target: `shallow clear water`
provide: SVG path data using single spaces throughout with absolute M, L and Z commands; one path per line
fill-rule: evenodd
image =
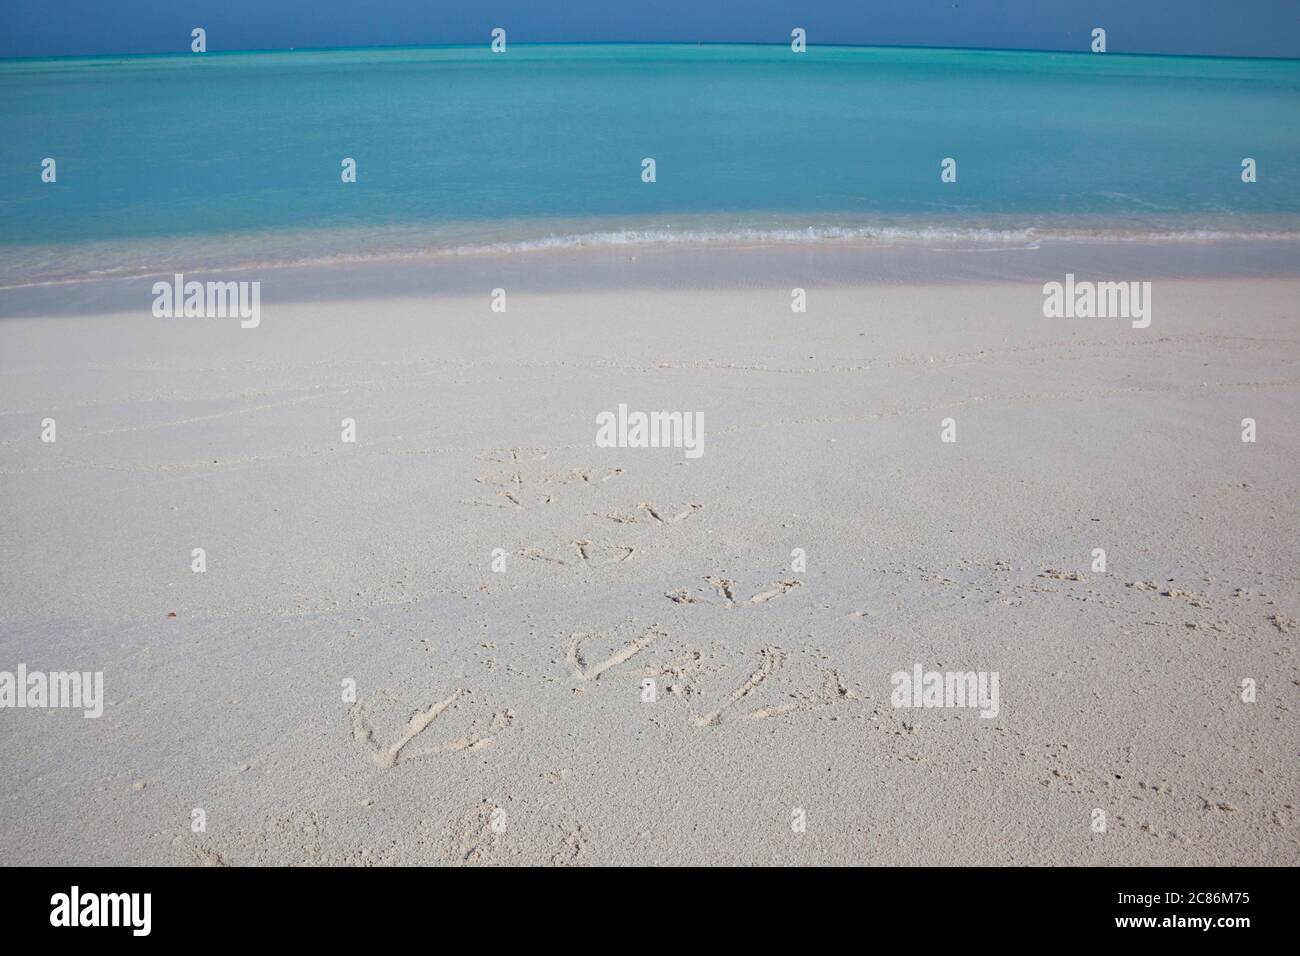
M 1300 236 L 1300 62 L 1017 52 L 815 47 L 798 56 L 783 46 L 513 46 L 502 56 L 480 47 L 217 54 L 2 62 L 0 70 L 0 286 L 189 268 L 654 241 L 945 243 L 1024 245 L 1042 238 Z M 1258 160 L 1259 182 L 1242 184 L 1239 165 L 1246 155 Z M 42 184 L 39 164 L 46 155 L 58 160 L 58 183 Z M 358 182 L 340 182 L 342 158 L 357 159 Z M 940 182 L 940 161 L 957 159 L 957 183 Z M 657 160 L 657 183 L 640 180 L 644 156 Z

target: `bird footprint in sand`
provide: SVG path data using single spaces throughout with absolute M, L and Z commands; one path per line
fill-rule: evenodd
M 823 672 L 821 686 L 813 693 L 797 690 L 787 694 L 779 703 L 761 707 L 736 715 L 740 720 L 760 720 L 813 709 L 858 698 L 854 691 L 845 685 L 835 670 L 826 668 Z M 716 725 L 722 722 L 724 715 L 758 691 L 778 671 L 786 665 L 788 658 L 785 652 L 776 647 L 765 647 L 759 653 L 759 663 L 750 675 L 715 709 L 703 714 L 692 716 L 690 721 L 693 726 L 700 727 Z
M 389 768 L 405 760 L 425 756 L 469 750 L 477 750 L 491 744 L 499 732 L 507 728 L 515 717 L 510 709 L 495 712 L 485 726 L 479 726 L 484 722 L 478 719 L 472 724 L 469 733 L 450 741 L 420 748 L 411 746 L 443 713 L 471 694 L 468 690 L 458 688 L 447 698 L 417 710 L 410 718 L 404 732 L 392 743 L 385 745 L 379 742 L 367 717 L 364 703 L 359 701 L 353 705 L 351 712 L 353 739 L 367 746 L 376 765 L 382 768 Z
M 643 502 L 633 511 L 642 513 L 609 512 L 600 516 L 620 524 L 649 523 L 660 525 L 667 525 L 679 523 L 704 507 L 697 503 L 688 503 L 682 506 L 663 508 Z
M 636 551 L 633 546 L 609 544 L 582 539 L 571 541 L 576 556 L 568 560 L 555 556 L 537 548 L 521 548 L 516 554 L 526 559 L 561 566 L 572 564 L 580 564 L 590 567 L 598 567 L 625 562 L 631 559 Z
M 603 673 L 625 662 L 647 648 L 657 640 L 667 635 L 652 628 L 639 637 L 619 648 L 603 660 L 589 664 L 582 651 L 583 642 L 601 635 L 572 634 L 566 658 L 574 677 L 584 682 L 598 680 Z
M 800 581 L 793 579 L 784 579 L 774 582 L 767 588 L 742 601 L 736 598 L 736 581 L 710 575 L 704 578 L 721 600 L 724 607 L 762 604 L 782 595 L 793 589 L 802 586 Z M 667 592 L 665 596 L 676 603 L 685 604 L 717 604 L 717 601 L 702 599 L 686 589 L 679 589 L 675 591 Z

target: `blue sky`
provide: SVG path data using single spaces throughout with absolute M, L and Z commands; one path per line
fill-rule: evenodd
M 1109 51 L 1204 55 L 1300 57 L 1300 0 L 739 0 L 350 0 L 0 0 L 0 57 L 187 51 L 191 27 L 204 26 L 211 50 L 487 42 L 491 27 L 504 26 L 513 42 L 594 41 L 678 41 L 785 42 L 793 25 L 807 28 L 810 43 L 833 43 L 1085 50 L 1092 27 L 1106 27 Z

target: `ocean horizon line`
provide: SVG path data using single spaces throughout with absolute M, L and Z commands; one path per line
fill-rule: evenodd
M 125 53 L 67 54 L 52 56 L 0 56 L 0 64 L 86 61 L 214 57 L 303 53 L 336 53 L 415 50 L 461 50 L 487 47 L 485 42 L 468 43 L 372 44 L 349 46 L 322 46 L 251 48 L 209 50 L 199 54 L 184 49 Z M 1300 57 L 1258 56 L 1231 56 L 1207 54 L 1180 54 L 1134 51 L 1108 51 L 1101 55 L 1084 49 L 955 46 L 875 43 L 821 43 L 807 42 L 807 49 L 836 50 L 872 50 L 1004 54 L 1032 54 L 1141 59 L 1230 61 L 1300 63 Z M 545 40 L 535 41 L 510 39 L 512 47 L 655 47 L 789 47 L 789 41 L 710 40 L 706 41 L 672 40 Z

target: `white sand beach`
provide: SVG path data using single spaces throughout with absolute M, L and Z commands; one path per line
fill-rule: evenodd
M 510 291 L 505 314 L 491 311 L 490 286 L 475 294 L 265 304 L 256 330 L 231 319 L 153 318 L 146 300 L 130 312 L 0 318 L 0 669 L 103 671 L 103 717 L 58 708 L 0 712 L 0 859 L 13 864 L 1298 864 L 1300 557 L 1300 279 L 1157 280 L 1152 321 L 1044 318 L 1041 282 L 809 287 L 807 314 L 792 314 L 789 287 Z M 597 448 L 596 415 L 619 407 L 702 413 L 703 455 L 689 459 L 680 448 Z M 999 710 L 894 708 L 890 676 L 915 667 L 1000 674 Z M 356 443 L 341 442 L 341 420 L 356 420 Z M 43 419 L 57 421 L 57 441 L 41 442 Z M 1242 419 L 1256 420 L 1257 441 L 1242 442 Z M 940 441 L 944 418 L 954 419 L 956 442 Z M 205 549 L 206 571 L 191 571 L 193 549 Z

